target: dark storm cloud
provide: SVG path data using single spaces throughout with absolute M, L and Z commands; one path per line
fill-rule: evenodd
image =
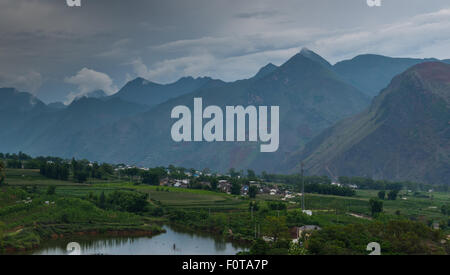
M 262 66 L 270 62 L 280 64 L 304 46 L 312 48 L 333 62 L 359 54 L 369 52 L 390 55 L 446 58 L 450 42 L 450 3 L 446 0 L 382 0 L 383 5 L 379 8 L 369 8 L 364 0 L 348 0 L 344 1 L 322 0 L 137 0 L 130 1 L 112 0 L 82 0 L 82 8 L 68 8 L 63 0 L 1 0 L 0 5 L 0 86 L 13 86 L 36 93 L 46 101 L 65 100 L 69 94 L 73 96 L 94 87 L 105 87 L 110 93 L 128 80 L 139 75 L 153 81 L 168 82 L 185 75 L 200 76 L 206 75 L 227 80 L 232 80 L 251 76 Z

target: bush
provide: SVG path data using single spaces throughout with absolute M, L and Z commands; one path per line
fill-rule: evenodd
M 158 174 L 146 171 L 142 175 L 142 183 L 145 184 L 151 185 L 158 186 L 160 181 L 160 178 Z
M 147 200 L 148 198 L 148 194 L 139 193 L 135 192 L 121 191 L 115 191 L 107 197 L 107 204 L 110 208 L 122 211 L 132 212 L 136 213 L 141 212 L 148 210 L 148 204 Z
M 52 185 L 50 185 L 49 187 L 48 185 L 47 191 L 47 195 L 54 195 L 56 191 L 56 186 Z

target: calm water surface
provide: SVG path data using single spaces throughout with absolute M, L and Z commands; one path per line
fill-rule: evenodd
M 94 254 L 125 255 L 234 255 L 241 251 L 246 251 L 245 247 L 239 246 L 225 241 L 221 238 L 200 234 L 187 233 L 175 230 L 168 226 L 163 226 L 167 232 L 153 237 L 119 237 L 109 238 L 87 237 L 73 237 L 75 238 L 48 242 L 41 248 L 32 252 L 32 254 L 39 255 L 65 255 L 69 253 L 66 250 L 67 244 L 71 242 L 78 242 L 81 247 L 81 254 L 85 255 Z

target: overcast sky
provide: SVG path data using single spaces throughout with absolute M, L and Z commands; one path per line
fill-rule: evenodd
M 10 86 L 33 93 L 46 102 L 67 101 L 77 95 L 101 88 L 108 93 L 114 93 L 128 81 L 138 76 L 160 83 L 172 82 L 183 76 L 209 76 L 229 81 L 250 77 L 261 67 L 270 62 L 280 65 L 304 46 L 312 49 L 332 63 L 364 53 L 373 53 L 392 56 L 450 58 L 450 0 L 382 0 L 382 7 L 369 7 L 365 0 L 129 0 L 82 0 L 81 8 L 69 8 L 64 0 L 0 0 L 0 87 Z

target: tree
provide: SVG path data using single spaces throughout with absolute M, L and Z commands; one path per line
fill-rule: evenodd
M 396 200 L 397 198 L 398 192 L 400 191 L 396 190 L 393 190 L 389 192 L 387 198 L 388 196 L 388 200 Z
M 83 183 L 87 181 L 88 177 L 88 173 L 84 171 L 81 171 L 76 173 L 75 172 L 74 177 L 77 183 Z
M 239 181 L 233 181 L 231 188 L 231 194 L 236 195 L 240 195 L 241 191 L 241 185 L 237 182 Z
M 0 186 L 3 185 L 5 178 L 4 169 L 4 165 L 3 161 L 0 160 Z
M 450 215 L 450 204 L 445 204 L 447 205 L 442 205 L 441 210 L 442 214 L 446 215 Z
M 142 174 L 142 182 L 145 184 L 152 185 L 156 186 L 159 185 L 160 181 L 160 179 L 159 175 L 153 172 L 149 172 L 147 171 Z
M 274 243 L 275 242 L 280 239 L 285 238 L 288 236 L 288 227 L 286 223 L 286 217 L 282 216 L 283 217 L 278 217 L 270 216 L 265 218 L 265 231 L 268 236 L 273 238 Z
M 52 185 L 50 185 L 49 187 L 48 185 L 47 191 L 47 195 L 54 195 L 56 190 L 56 186 Z
M 148 207 L 148 194 L 144 194 L 136 192 L 122 191 L 116 191 L 111 194 L 107 197 L 108 206 L 111 206 L 118 210 L 136 213 L 145 211 Z
M 378 194 L 378 198 L 382 200 L 384 200 L 386 195 L 386 193 L 383 189 L 383 191 L 379 191 Z
M 42 162 L 40 166 L 40 174 L 46 177 L 60 180 L 67 181 L 69 176 L 70 171 L 69 170 L 69 166 L 66 164 L 62 163 Z
M 229 172 L 230 177 L 235 178 L 237 178 L 238 177 L 240 173 L 239 172 L 235 172 L 237 171 L 233 168 L 231 168 L 230 167 Z
M 253 211 L 258 211 L 259 209 L 259 203 L 256 201 L 251 201 L 249 204 L 249 210 L 251 211 L 253 208 Z
M 257 194 L 258 191 L 256 186 L 253 185 L 249 187 L 249 189 L 248 193 L 250 198 L 255 198 Z
M 217 178 L 213 177 L 210 182 L 211 184 L 211 190 L 216 191 L 218 186 L 218 182 Z
M 252 170 L 248 169 L 247 172 L 247 178 L 250 180 L 255 180 L 256 178 L 256 173 Z
M 375 215 L 382 212 L 383 210 L 383 202 L 378 199 L 370 199 L 369 203 L 372 216 L 376 216 Z
M 99 207 L 101 208 L 105 208 L 106 204 L 105 206 L 106 202 L 105 194 L 106 193 L 102 192 L 99 199 Z
M 250 249 L 250 254 L 253 255 L 267 255 L 268 252 L 270 248 L 269 244 L 265 241 L 261 239 L 256 239 Z
M 271 201 L 267 202 L 268 207 L 272 210 L 286 210 L 287 208 L 286 204 L 280 201 Z
M 293 241 L 290 245 L 288 253 L 290 255 L 307 255 L 307 251 L 305 247 L 302 246 L 298 243 L 294 243 Z

